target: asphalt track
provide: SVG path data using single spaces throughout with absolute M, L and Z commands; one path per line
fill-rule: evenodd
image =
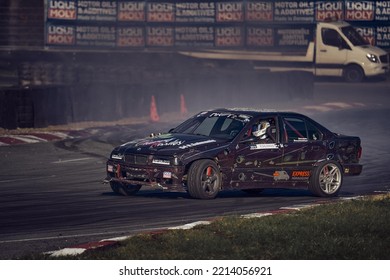
M 186 193 L 164 193 L 159 190 L 142 189 L 136 197 L 124 197 L 113 194 L 108 186 L 100 183 L 105 176 L 105 160 L 113 146 L 138 136 L 155 131 L 165 131 L 176 123 L 161 123 L 148 126 L 140 125 L 113 126 L 89 131 L 88 136 L 53 142 L 48 142 L 20 145 L 0 146 L 0 259 L 22 259 L 30 253 L 44 252 L 93 241 L 183 224 L 225 215 L 250 213 L 274 210 L 284 206 L 315 202 L 320 199 L 303 190 L 267 190 L 259 196 L 251 196 L 239 191 L 222 192 L 215 200 L 208 201 L 191 199 Z M 387 168 L 390 164 L 389 145 L 390 134 L 388 120 L 390 109 L 390 90 L 389 83 L 378 82 L 353 85 L 338 83 L 317 83 L 314 99 L 308 100 L 295 100 L 288 103 L 268 105 L 278 109 L 289 109 L 301 112 L 309 115 L 335 132 L 360 136 L 362 140 L 364 169 L 361 176 L 345 178 L 341 196 L 345 197 L 390 191 L 390 175 Z

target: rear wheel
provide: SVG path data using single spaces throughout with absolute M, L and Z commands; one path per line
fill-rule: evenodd
M 311 175 L 310 180 L 309 190 L 315 195 L 323 197 L 328 197 L 337 196 L 340 190 L 342 185 L 343 175 L 340 165 L 336 162 L 330 161 L 322 162 L 322 163 L 314 169 Z
M 115 193 L 120 194 L 126 196 L 131 196 L 136 194 L 140 189 L 142 185 L 125 184 L 117 182 L 110 182 L 110 185 L 112 189 Z
M 346 82 L 355 83 L 361 82 L 364 78 L 364 74 L 363 70 L 360 66 L 356 65 L 349 65 L 351 66 L 347 66 L 344 70 L 344 77 Z
M 216 197 L 221 187 L 221 174 L 217 165 L 214 161 L 210 160 L 200 160 L 193 163 L 189 168 L 187 181 L 188 191 L 191 197 L 201 199 L 212 199 Z

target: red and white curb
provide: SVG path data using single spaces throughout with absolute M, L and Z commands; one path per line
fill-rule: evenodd
M 45 252 L 44 254 L 52 257 L 71 256 L 75 256 L 84 253 L 85 251 L 114 245 L 135 235 L 129 235 L 113 238 L 100 240 L 100 241 L 83 244 L 65 248 L 54 251 Z M 361 199 L 363 196 L 357 196 L 353 197 L 341 198 L 337 200 L 325 201 L 318 201 L 317 203 L 301 204 L 294 205 L 280 208 L 276 210 L 270 211 L 253 213 L 241 215 L 240 217 L 248 219 L 249 218 L 260 218 L 273 215 L 281 214 L 285 214 L 301 210 L 335 202 L 339 200 L 344 200 Z M 173 227 L 170 227 L 156 231 L 148 232 L 144 232 L 147 234 L 151 234 L 153 235 L 162 233 L 169 230 L 187 230 L 199 225 L 208 225 L 212 223 L 216 218 L 209 220 L 197 221 L 195 222 Z

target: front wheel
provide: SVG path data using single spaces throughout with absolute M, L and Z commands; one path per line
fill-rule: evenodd
M 117 182 L 110 182 L 110 185 L 112 189 L 115 193 L 120 194 L 126 196 L 131 196 L 136 194 L 140 189 L 142 185 L 125 184 Z
M 343 175 L 342 170 L 340 166 L 337 162 L 329 161 L 320 163 L 313 171 L 310 178 L 310 182 L 309 189 L 314 195 L 322 197 L 330 197 L 337 196 L 340 190 L 342 185 Z
M 187 182 L 188 192 L 191 197 L 201 199 L 212 199 L 216 197 L 221 187 L 221 174 L 217 165 L 214 161 L 210 160 L 198 160 L 191 165 L 189 169 L 188 174 Z
M 357 83 L 361 82 L 364 78 L 364 74 L 363 70 L 360 66 L 356 65 L 349 65 L 351 66 L 347 66 L 344 70 L 344 78 L 346 82 L 353 83 Z

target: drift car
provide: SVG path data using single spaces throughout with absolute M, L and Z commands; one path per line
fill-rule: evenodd
M 214 199 L 220 190 L 239 189 L 249 193 L 257 193 L 266 188 L 305 188 L 310 190 L 314 195 L 324 197 L 336 196 L 339 192 L 345 175 L 359 175 L 362 171 L 362 166 L 359 162 L 362 151 L 360 137 L 342 135 L 334 133 L 308 117 L 297 113 L 287 112 L 272 112 L 238 109 L 217 109 L 198 113 L 167 133 L 132 141 L 115 148 L 107 162 L 107 177 L 104 181 L 110 184 L 113 191 L 125 195 L 135 195 L 144 184 L 170 191 L 187 191 L 191 197 L 202 199 Z

